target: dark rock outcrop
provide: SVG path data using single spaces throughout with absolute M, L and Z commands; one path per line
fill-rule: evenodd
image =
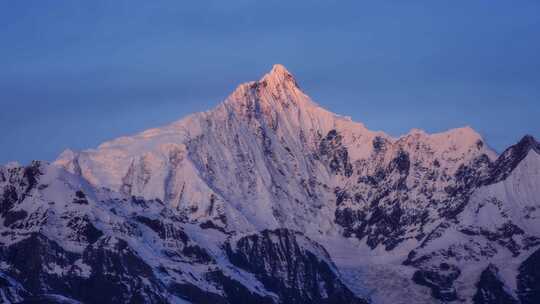
M 498 269 L 493 265 L 489 265 L 482 273 L 479 280 L 476 285 L 477 291 L 473 298 L 474 304 L 518 304 L 518 301 L 509 294 L 505 288 L 504 283 L 499 279 L 498 274 Z
M 254 274 L 263 284 L 267 289 L 279 295 L 282 303 L 319 303 L 323 304 L 338 303 L 367 303 L 362 299 L 358 298 L 341 282 L 335 268 L 329 260 L 328 256 L 321 258 L 317 251 L 324 252 L 323 248 L 300 234 L 286 229 L 279 229 L 275 230 L 265 230 L 258 234 L 243 237 L 234 244 L 228 243 L 226 250 L 230 261 L 236 266 Z
M 434 298 L 444 301 L 454 301 L 458 299 L 456 291 L 452 283 L 460 276 L 461 272 L 457 266 L 445 264 L 438 269 L 434 270 L 419 270 L 414 273 L 413 280 L 417 284 L 429 287 Z
M 519 268 L 519 273 L 517 279 L 517 293 L 520 300 L 522 304 L 527 304 L 540 303 L 540 250 L 537 250 L 522 263 Z

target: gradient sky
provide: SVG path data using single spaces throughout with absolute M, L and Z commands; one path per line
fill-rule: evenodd
M 323 107 L 362 122 L 370 129 L 383 130 L 396 137 L 416 127 L 432 132 L 468 125 L 479 131 L 493 148 L 500 151 L 527 133 L 540 138 L 540 1 L 473 1 L 200 1 L 36 1 L 0 1 L 0 164 L 14 160 L 25 163 L 33 159 L 53 160 L 65 148 L 82 149 L 94 147 L 103 141 L 169 123 L 193 112 L 210 109 L 226 97 L 239 83 L 257 79 L 276 63 L 282 63 L 294 74 L 305 91 Z

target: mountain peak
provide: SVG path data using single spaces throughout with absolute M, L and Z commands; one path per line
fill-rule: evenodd
M 540 154 L 540 143 L 536 140 L 534 136 L 528 134 L 524 136 L 523 137 L 516 145 L 518 147 L 522 150 L 527 152 L 532 149 L 533 150 Z
M 297 87 L 298 87 L 295 77 L 281 64 L 274 64 L 270 72 L 263 76 L 263 78 L 258 82 L 266 82 L 272 85 L 281 84 L 286 84 L 290 83 Z
M 509 175 L 530 153 L 530 151 L 533 151 L 540 155 L 540 143 L 536 141 L 534 137 L 530 135 L 525 135 L 519 142 L 513 145 L 506 149 L 496 161 L 494 165 L 492 176 L 493 176 L 489 181 L 489 183 L 495 183 L 500 181 L 506 179 Z
M 274 64 L 272 68 L 270 73 L 285 74 L 290 74 L 290 73 L 286 68 L 284 65 L 280 64 Z
M 531 145 L 533 145 L 538 144 L 538 143 L 534 136 L 527 134 L 522 137 L 522 139 L 518 142 L 521 143 Z
M 281 64 L 275 64 L 270 71 L 257 81 L 253 81 L 240 84 L 230 96 L 226 99 L 225 104 L 230 104 L 237 105 L 242 104 L 253 110 L 260 109 L 261 105 L 274 108 L 277 106 L 287 108 L 287 105 L 304 106 L 310 104 L 315 105 L 306 94 L 301 90 L 292 74 Z

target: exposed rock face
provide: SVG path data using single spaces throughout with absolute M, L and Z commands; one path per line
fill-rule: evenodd
M 475 304 L 507 304 L 518 303 L 518 301 L 511 295 L 507 291 L 503 282 L 500 281 L 498 269 L 494 265 L 490 265 L 481 273 L 480 279 L 476 285 L 477 287 L 477 291 L 473 299 Z
M 299 233 L 284 229 L 266 230 L 258 234 L 243 237 L 233 244 L 227 243 L 227 254 L 234 265 L 254 274 L 268 290 L 278 294 L 283 303 L 367 303 L 355 296 L 339 279 L 336 269 L 325 250 L 319 245 L 308 239 Z
M 540 250 L 537 250 L 529 257 L 523 262 L 519 268 L 519 274 L 517 278 L 518 282 L 518 290 L 517 292 L 521 303 L 526 304 L 538 303 L 540 300 Z
M 413 281 L 418 284 L 426 286 L 431 289 L 433 297 L 440 300 L 448 302 L 457 300 L 457 293 L 453 285 L 454 281 L 462 274 L 457 266 L 445 264 L 441 264 L 440 267 L 430 270 L 419 270 L 414 273 L 413 277 Z
M 489 165 L 488 173 L 482 176 L 474 190 L 468 197 L 468 202 L 464 209 L 456 216 L 455 220 L 443 222 L 410 253 L 404 263 L 425 270 L 441 270 L 441 262 L 459 267 L 462 274 L 456 281 L 468 286 L 462 292 L 462 298 L 473 294 L 471 278 L 479 275 L 470 270 L 489 261 L 494 264 L 485 269 L 480 279 L 485 281 L 503 268 L 508 278 L 509 261 L 521 261 L 540 244 L 538 222 L 538 193 L 540 171 L 538 163 L 540 156 L 530 143 L 529 139 L 525 138 L 505 151 L 497 160 Z M 511 277 L 500 282 L 510 295 L 517 292 L 508 286 L 518 273 L 512 272 Z M 505 179 L 494 178 L 496 172 L 505 172 Z M 476 292 L 475 299 L 481 299 L 483 294 Z M 501 164 L 512 164 L 510 167 Z M 497 292 L 492 290 L 487 292 Z
M 35 170 L 41 173 L 35 177 L 31 190 L 17 178 L 25 169 L 10 170 L 11 182 L 5 181 L 1 190 L 15 189 L 14 196 L 26 195 L 26 199 L 10 201 L 4 213 L 0 247 L 0 292 L 4 302 L 47 303 L 187 303 L 310 303 L 311 299 L 330 299 L 324 303 L 346 300 L 350 303 L 365 303 L 361 299 L 353 295 L 341 282 L 337 271 L 322 247 L 299 234 L 283 229 L 275 233 L 291 237 L 293 243 L 297 237 L 302 239 L 302 252 L 296 252 L 298 261 L 304 261 L 296 279 L 297 286 L 306 286 L 307 293 L 301 293 L 285 286 L 266 286 L 265 276 L 255 279 L 249 271 L 235 268 L 222 241 L 232 234 L 209 222 L 191 223 L 179 213 L 171 209 L 158 200 L 146 200 L 95 188 L 61 168 L 45 164 L 33 164 Z M 11 221 L 10 213 L 21 213 L 25 214 Z M 270 232 L 262 232 L 262 238 Z M 11 183 L 21 184 L 18 188 Z
M 540 145 L 531 135 L 526 135 L 515 145 L 507 149 L 497 160 L 493 165 L 490 173 L 488 177 L 484 179 L 483 184 L 493 184 L 502 181 L 508 177 L 511 173 L 529 154 L 530 151 L 540 155 Z
M 12 303 L 17 303 L 22 301 L 26 298 L 30 296 L 30 293 L 26 291 L 22 285 L 14 279 L 4 273 L 0 273 L 0 297 L 3 302 Z
M 10 301 L 45 299 L 55 301 L 54 294 L 85 303 L 117 302 L 178 303 L 185 301 L 198 303 L 361 303 L 369 297 L 378 303 L 442 302 L 491 303 L 493 297 L 533 303 L 534 255 L 540 244 L 540 144 L 529 135 L 497 157 L 478 133 L 467 127 L 436 134 L 415 130 L 399 138 L 368 130 L 363 125 L 320 108 L 301 89 L 297 81 L 283 66 L 277 65 L 260 80 L 240 85 L 224 102 L 211 111 L 194 114 L 165 127 L 148 130 L 134 136 L 119 138 L 88 151 L 66 151 L 51 165 L 37 162 L 25 167 L 11 165 L 0 168 L 0 253 L 5 262 L 0 264 L 0 293 Z M 520 264 L 518 286 L 512 285 L 518 275 L 516 265 Z M 373 275 L 379 271 L 393 275 Z
M 462 211 L 484 171 L 489 169 L 491 152 L 477 146 L 471 138 L 461 153 L 454 151 L 459 149 L 452 143 L 449 148 L 440 147 L 441 143 L 455 142 L 459 136 L 479 138 L 467 128 L 446 134 L 434 135 L 430 138 L 423 134 L 414 133 L 392 143 L 381 138 L 373 139 L 373 153 L 366 159 L 355 162 L 355 174 L 351 177 L 352 181 L 337 191 L 337 200 L 336 221 L 345 228 L 346 235 L 353 235 L 360 239 L 366 238 L 368 245 L 372 248 L 382 245 L 389 251 L 402 242 L 411 239 L 421 239 L 427 235 L 426 227 L 440 220 L 451 220 Z
M 9 211 L 19 203 L 26 198 L 36 185 L 41 173 L 39 168 L 41 163 L 35 160 L 30 166 L 24 167 L 16 167 L 2 168 L 0 175 L 0 181 L 6 185 L 3 190 L 0 199 L 0 215 L 9 218 L 8 223 L 10 224 L 17 220 L 15 219 L 22 216 L 14 214 L 8 215 Z

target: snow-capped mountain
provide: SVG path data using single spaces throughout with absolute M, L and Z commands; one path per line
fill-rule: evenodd
M 416 129 L 399 138 L 368 130 L 364 125 L 322 109 L 301 90 L 295 78 L 282 65 L 276 65 L 261 80 L 240 85 L 225 101 L 211 111 L 194 114 L 164 127 L 109 141 L 90 151 L 65 151 L 52 165 L 37 161 L 26 168 L 12 164 L 0 168 L 0 299 L 5 302 L 32 301 L 101 303 L 108 302 L 161 303 L 424 303 L 452 302 L 473 303 L 539 303 L 540 295 L 540 144 L 529 135 L 499 155 L 490 149 L 481 136 L 468 126 L 432 135 Z

